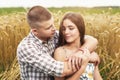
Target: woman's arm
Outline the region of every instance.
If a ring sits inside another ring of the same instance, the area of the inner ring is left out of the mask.
[[[66,56],[62,48],[60,47],[56,49],[54,53],[54,58],[55,60],[64,62],[64,68],[63,73],[64,73],[62,77],[56,77],[55,75],[55,80],[64,80],[66,78],[63,76],[67,76],[72,74],[76,71],[72,71],[72,67],[71,66],[73,65],[69,66],[68,67],[68,62],[66,60],[65,62]]]
[[[103,80],[101,76],[99,70],[99,66],[98,68],[100,61],[100,57],[97,55],[97,59],[99,60],[95,63],[94,62],[95,67],[94,72],[94,80]],[[94,55],[95,53],[95,55],[98,53],[93,52]]]
[[[82,51],[79,51],[79,53],[80,54],[76,55],[80,57],[74,57],[74,56],[70,59],[73,59],[73,61],[70,61],[66,60],[66,55],[63,49],[63,48],[60,47],[56,49],[54,53],[54,59],[58,61],[64,62],[64,68],[63,72],[60,77],[63,77],[68,76],[74,73],[78,70],[79,70],[77,67],[78,65],[79,69],[82,64],[81,63],[81,59],[85,60],[83,59],[83,55]],[[88,52],[90,51],[88,50],[87,50]],[[73,54],[75,54],[74,52]],[[89,54],[89,56],[90,56],[90,55]],[[76,59],[76,60],[75,61],[75,59]],[[61,78],[61,80],[62,80],[62,79]]]
[[[78,66],[81,66],[80,69],[77,71],[77,68],[76,71],[74,71],[72,70],[72,67],[67,65],[67,69],[66,70],[67,70],[67,73],[68,75],[66,75],[66,77],[55,77],[55,80],[65,80],[66,78],[67,77],[67,80],[76,80],[80,78],[80,76],[81,76],[85,69],[85,70],[90,58],[89,57],[90,56],[90,53],[89,50],[86,50],[83,54],[81,54],[81,57],[82,57],[81,65]],[[65,54],[64,51],[61,48],[58,48],[55,50],[54,57],[56,60],[64,62],[66,57],[65,57]],[[69,76],[68,78],[67,76]]]
[[[98,66],[95,66],[94,76],[94,80],[103,80],[100,74]]]
[[[83,74],[88,64],[90,57],[89,59],[90,54],[89,50],[86,50],[82,55],[82,61],[81,66],[79,70],[69,77],[68,76],[67,80],[79,80],[81,75],[82,75],[82,72]]]
[[[72,75],[65,80],[79,80],[80,78],[80,77],[85,70],[86,68],[85,64],[84,66],[82,65],[80,69]]]

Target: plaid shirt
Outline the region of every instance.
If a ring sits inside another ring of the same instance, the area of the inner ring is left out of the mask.
[[[21,79],[24,80],[50,80],[50,75],[58,76],[62,76],[60,75],[62,74],[64,65],[63,62],[56,61],[51,57],[54,51],[55,47],[55,43],[57,42],[58,38],[57,32],[56,34],[55,32],[55,36],[46,43],[44,43],[39,39],[31,32],[30,32],[28,36],[22,40],[20,44],[18,45],[17,52],[18,61],[20,65]]]

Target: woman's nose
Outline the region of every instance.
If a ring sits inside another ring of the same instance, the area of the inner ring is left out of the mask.
[[[69,31],[67,28],[65,31],[65,33],[66,35]]]

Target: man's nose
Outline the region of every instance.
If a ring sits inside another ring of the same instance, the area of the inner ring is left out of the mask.
[[[56,27],[54,26],[53,25],[52,30],[56,30]]]

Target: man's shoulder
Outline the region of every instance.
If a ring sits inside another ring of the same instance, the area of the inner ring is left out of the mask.
[[[33,44],[33,40],[29,39],[26,37],[25,38],[24,37],[18,45],[18,49],[20,47],[25,47],[27,45]]]

